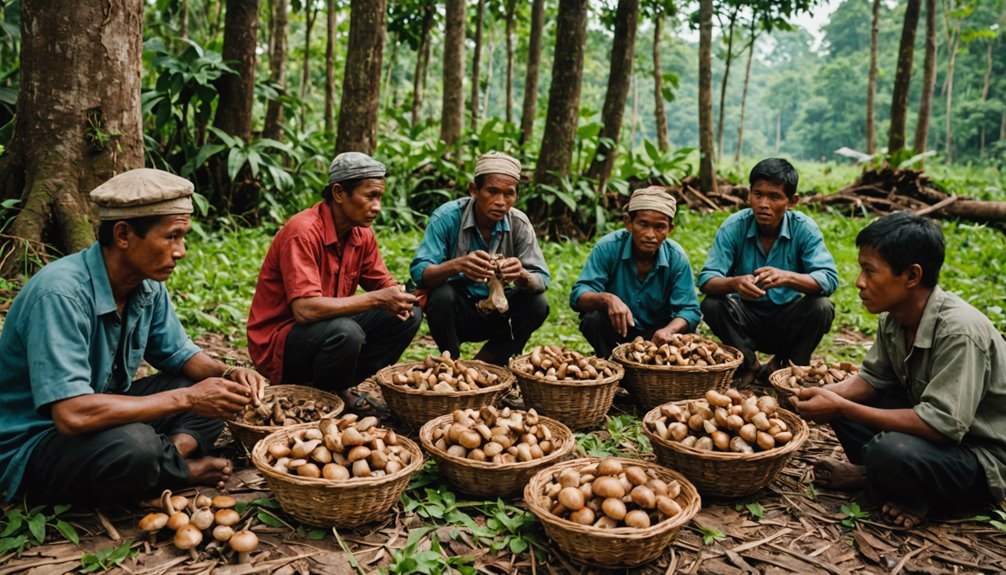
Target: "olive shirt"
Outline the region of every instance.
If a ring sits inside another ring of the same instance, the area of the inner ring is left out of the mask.
[[[921,419],[950,440],[971,449],[983,467],[991,494],[996,502],[1006,497],[1006,342],[986,316],[957,296],[936,286],[927,302],[911,349],[906,349],[906,330],[886,313],[880,315],[876,340],[865,358],[860,375],[878,391],[907,398]]]
[[[11,500],[19,489],[27,462],[39,440],[57,430],[47,408],[55,402],[91,393],[116,393],[127,390],[143,358],[160,371],[176,373],[200,350],[186,335],[174,311],[163,283],[147,279],[130,294],[124,327],[117,311],[100,245],[96,243],[84,250],[47,265],[25,284],[11,306],[0,336],[0,494]]]

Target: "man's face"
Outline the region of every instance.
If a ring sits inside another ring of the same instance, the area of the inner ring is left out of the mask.
[[[749,194],[749,203],[759,226],[773,229],[779,226],[787,210],[796,205],[798,198],[796,194],[791,198],[787,197],[783,183],[778,184],[759,179],[753,184]]]
[[[674,227],[669,217],[659,212],[652,210],[640,210],[631,214],[625,214],[624,219],[625,226],[632,237],[633,247],[636,254],[646,258],[653,257]]]
[[[124,239],[127,243],[118,245],[125,247],[127,260],[137,273],[147,278],[163,282],[171,275],[178,261],[186,256],[185,236],[191,229],[191,215],[168,215],[162,217],[159,222],[150,227],[145,237],[140,238],[127,223]]]
[[[481,188],[476,188],[474,182],[470,186],[470,194],[475,199],[477,212],[484,218],[493,222],[498,222],[507,216],[517,199],[517,180],[510,176],[499,174],[485,174]]]
[[[333,189],[333,202],[338,205],[346,219],[355,227],[370,227],[381,210],[381,199],[385,192],[385,181],[381,179],[365,179],[355,189],[352,194],[348,194],[339,187]]]
[[[878,251],[870,247],[860,247],[858,259],[861,271],[856,280],[856,286],[859,291],[859,296],[868,312],[876,314],[890,310],[907,299],[909,289],[918,281],[910,278],[910,274],[908,268],[899,275],[895,275],[891,267]]]

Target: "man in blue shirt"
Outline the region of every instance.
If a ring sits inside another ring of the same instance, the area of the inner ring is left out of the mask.
[[[503,153],[490,152],[477,159],[474,181],[469,185],[469,197],[450,201],[436,209],[430,218],[424,237],[411,264],[411,277],[426,299],[425,312],[431,334],[441,351],[447,351],[458,358],[460,342],[488,340],[475,358],[504,366],[511,356],[521,353],[530,336],[548,318],[549,306],[545,295],[550,275],[530,221],[524,213],[515,208],[521,174],[519,161]],[[504,258],[499,265],[504,285],[513,285],[504,291],[509,310],[505,313],[480,311],[475,304],[489,296],[488,283],[496,268],[491,256],[499,254]]]
[[[771,158],[759,162],[750,173],[749,208],[731,215],[719,228],[698,279],[699,288],[707,296],[700,305],[705,321],[722,342],[742,350],[745,362],[736,376],[742,386],[757,378],[763,379],[773,371],[786,366],[789,360],[802,365],[810,364],[811,355],[825,333],[829,332],[835,309],[828,297],[839,286],[836,265],[815,222],[807,215],[793,210],[799,199],[797,193],[798,175],[794,167],[785,159]],[[774,353],[776,357],[763,368],[757,362],[756,351]]]
[[[0,492],[7,501],[21,495],[41,503],[129,503],[160,492],[193,484],[223,485],[232,471],[230,461],[206,455],[223,426],[221,418],[231,417],[250,402],[256,403],[266,381],[254,370],[230,367],[201,352],[184,333],[163,284],[185,253],[185,236],[190,229],[192,183],[160,170],[136,169],[114,177],[91,192],[102,220],[95,245],[45,266],[22,289],[11,306],[0,339]],[[143,358],[162,373],[133,381],[133,376]]]
[[[581,273],[570,294],[570,306],[581,313],[580,330],[592,346],[597,356],[607,358],[618,344],[641,336],[659,345],[667,342],[672,334],[694,331],[701,318],[693,277],[688,258],[681,246],[666,236],[674,229],[673,220],[676,210],[676,200],[663,187],[652,187],[633,191],[624,218],[625,229],[607,234],[594,246]]]

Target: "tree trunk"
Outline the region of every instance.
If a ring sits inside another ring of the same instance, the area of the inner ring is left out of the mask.
[[[635,143],[638,124],[638,110],[639,92],[637,76],[632,73],[630,84],[631,82],[632,96],[632,112],[630,120],[630,136],[628,146],[630,150],[631,150]]]
[[[757,37],[753,24],[751,30],[752,35],[749,44],[749,49],[743,85],[741,107],[738,130],[738,137],[735,155],[735,166],[739,167],[743,150],[743,137],[746,107],[746,102],[753,59],[753,54]]]
[[[878,73],[877,64],[877,57],[881,0],[873,0],[872,14],[870,56],[866,119],[866,143],[867,153],[872,155],[875,150],[875,99]]]
[[[392,80],[394,70],[397,64],[398,52],[401,42],[398,34],[396,33],[394,38],[390,42],[392,47],[392,51],[386,68],[384,84],[382,91],[384,95],[384,104],[387,105],[389,96],[394,90],[392,90]],[[397,98],[391,98],[393,102]]]
[[[888,150],[890,154],[894,154],[905,148],[906,136],[906,127],[909,91],[912,72],[915,40],[920,12],[920,0],[908,0],[903,25],[899,49],[897,70],[893,90],[891,108],[891,118],[888,139]]]
[[[425,3],[421,8],[423,13],[422,28],[419,46],[417,47],[415,68],[413,79],[412,126],[418,125],[421,110],[430,50],[430,36],[434,12],[433,7]]]
[[[463,107],[464,102],[463,87],[464,47],[466,17],[464,0],[446,0],[445,31],[443,65],[443,88],[441,130],[440,139],[452,146],[460,137],[462,129]]]
[[[781,147],[782,117],[782,112],[778,111],[776,119],[776,125],[775,129],[776,135],[775,147],[774,152],[777,157],[780,153]]]
[[[944,13],[944,20],[948,51],[948,58],[944,88],[946,101],[945,112],[945,161],[953,164],[953,137],[951,120],[952,116],[953,85],[955,64],[960,42],[960,30],[961,24],[959,19],[953,34],[950,33],[948,24],[950,17],[947,12],[952,6],[945,6]]]
[[[189,14],[188,16],[189,8],[189,0],[182,0],[180,7],[180,37],[187,40],[189,36]]]
[[[526,77],[522,108],[521,126],[519,142],[522,146],[532,135],[536,112],[541,47],[544,24],[544,0],[533,0]]]
[[[665,152],[669,149],[667,120],[664,105],[664,99],[662,93],[662,69],[660,61],[660,52],[662,21],[662,14],[659,9],[654,19],[653,60],[655,91],[655,117],[659,151]]]
[[[472,132],[477,132],[479,116],[479,95],[480,65],[482,45],[485,0],[478,0],[476,16],[476,27],[474,51],[472,63],[471,90],[470,107],[471,105],[470,128]]]
[[[716,145],[716,157],[722,160],[723,150],[723,140],[725,113],[725,96],[727,89],[733,58],[732,45],[733,47],[734,30],[737,17],[737,9],[735,8],[729,17],[727,48],[724,66],[724,73],[721,85],[719,101],[719,112]]]
[[[509,0],[507,4],[506,13],[506,49],[507,57],[506,80],[506,99],[505,116],[507,124],[513,124],[513,78],[514,56],[513,33],[515,20],[516,6],[516,0]]]
[[[334,124],[334,106],[335,92],[334,69],[335,49],[338,25],[335,0],[327,0],[327,23],[326,46],[326,81],[324,123],[326,133],[332,133]]]
[[[219,1],[215,3],[216,7],[216,13],[214,18],[209,18],[210,8],[214,3],[208,2],[204,4],[206,9],[207,19],[209,23],[209,37],[208,44],[213,44],[216,42],[220,27],[223,12],[223,8],[226,3],[225,1]]]
[[[307,101],[308,88],[310,84],[311,36],[312,29],[317,17],[318,10],[309,3],[305,5],[306,21],[301,81],[299,89],[300,111],[300,123],[302,130],[306,125]],[[377,69],[378,83],[380,78],[380,65]],[[378,85],[378,94],[381,89]]]
[[[914,151],[918,154],[925,152],[927,147],[928,131],[936,79],[936,0],[926,0],[926,26],[924,67],[923,82],[914,141]]]
[[[493,74],[493,59],[495,47],[490,36],[487,47],[488,57],[487,55],[486,78],[486,89],[483,97],[484,101],[481,109],[488,111],[490,107],[491,95],[491,89]],[[477,124],[473,127],[477,128]]]
[[[272,48],[270,52],[270,69],[272,80],[278,90],[278,97],[268,102],[267,110],[263,130],[263,137],[277,139],[282,138],[280,125],[283,121],[283,107],[279,97],[285,94],[286,84],[287,40],[287,29],[288,19],[287,15],[288,5],[287,0],[274,0],[274,9],[272,25]]]
[[[19,90],[13,135],[7,152],[0,159],[0,200],[19,199],[19,212],[4,233],[5,244],[0,252],[0,266],[5,277],[35,271],[35,264],[43,264],[53,255],[74,253],[95,241],[93,213],[87,193],[114,175],[144,166],[140,97],[143,11],[144,3],[140,0],[99,1],[95,0],[22,0],[20,11],[21,44]],[[51,253],[47,246],[53,246],[58,253]]]
[[[993,47],[995,40],[993,39],[988,42],[986,54],[986,68],[983,81],[983,86],[981,94],[981,102],[987,102],[990,88],[993,63]],[[986,123],[983,118],[982,124],[980,130],[979,155],[983,157],[985,153],[986,135]]]
[[[610,63],[607,89],[602,111],[602,127],[599,135],[597,149],[587,175],[598,182],[597,193],[603,195],[613,167],[620,135],[624,111],[629,90],[640,4],[639,0],[619,0],[617,7],[613,41],[610,56]]]
[[[713,0],[700,0],[700,41],[699,64],[699,112],[700,162],[700,181],[701,191],[705,193],[716,192],[717,186],[714,159],[712,113],[712,34]]]
[[[344,78],[338,125],[336,152],[357,151],[372,155],[376,147],[377,116],[380,86],[380,74],[386,23],[386,0],[351,0],[349,41],[344,73]]]
[[[248,141],[251,136],[254,92],[259,0],[227,0],[224,29],[223,59],[229,63],[236,73],[222,75],[217,81],[219,94],[217,110],[214,125],[220,130]]]

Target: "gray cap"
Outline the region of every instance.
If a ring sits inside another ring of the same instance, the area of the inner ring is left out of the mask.
[[[159,215],[189,214],[193,212],[192,195],[195,187],[189,180],[164,171],[146,168],[139,168],[122,173],[108,180],[90,192],[90,198],[99,208],[99,219],[104,220],[117,220]]]
[[[328,182],[330,186],[335,183],[350,180],[369,178],[385,178],[386,170],[384,165],[365,154],[358,152],[345,152],[336,156],[330,164]]]

